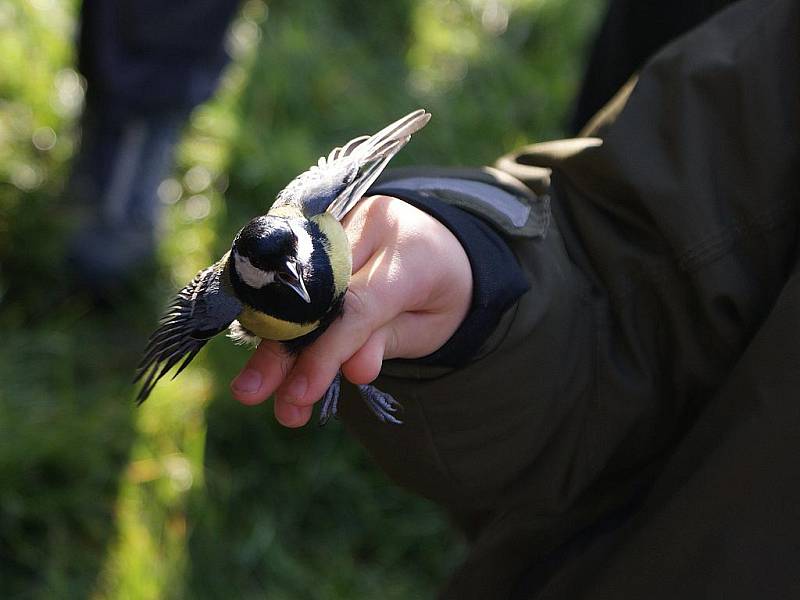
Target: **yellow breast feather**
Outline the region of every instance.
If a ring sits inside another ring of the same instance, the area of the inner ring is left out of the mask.
[[[286,341],[298,338],[317,329],[320,324],[319,320],[309,323],[301,324],[283,320],[260,312],[250,307],[246,306],[237,318],[242,326],[255,335],[264,339],[279,341]]]

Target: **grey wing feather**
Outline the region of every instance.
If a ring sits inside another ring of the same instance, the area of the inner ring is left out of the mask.
[[[138,404],[147,399],[158,381],[181,360],[184,360],[172,377],[177,376],[191,361],[210,338],[224,330],[236,319],[244,306],[233,296],[228,285],[223,285],[227,255],[220,262],[199,272],[191,282],[181,290],[171,303],[156,330],[149,338],[146,349],[137,369],[134,382],[143,381],[136,399]]]
[[[419,109],[392,123],[372,136],[361,136],[351,140],[343,146],[335,148],[325,157],[321,157],[318,162],[287,185],[278,196],[273,206],[298,204],[307,216],[327,211],[340,221],[359,200],[396,154],[409,140],[411,135],[426,125],[431,115],[424,110]]]
[[[349,158],[358,164],[359,173],[331,203],[326,210],[340,221],[355,205],[401,148],[410,140],[411,135],[424,127],[432,116],[423,109],[419,109],[398,120],[366,139],[356,138],[357,143],[350,142],[343,148],[338,160]]]
[[[368,140],[371,136],[364,135],[351,140],[343,147],[337,147],[330,153],[327,159],[327,162],[332,162],[344,156],[349,156],[357,146]],[[320,161],[325,161],[325,159],[321,157]],[[324,167],[324,162],[319,165]]]

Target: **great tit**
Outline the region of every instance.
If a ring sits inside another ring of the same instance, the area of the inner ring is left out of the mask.
[[[349,243],[340,221],[353,208],[395,155],[429,120],[431,115],[421,108],[392,123],[373,135],[358,137],[335,149],[289,183],[279,194],[266,214],[253,219],[238,232],[229,251],[215,264],[201,271],[175,297],[149,340],[134,380],[143,382],[137,397],[138,404],[145,400],[162,377],[182,360],[173,379],[187,366],[209,339],[228,328],[233,340],[257,343],[261,339],[281,341],[289,353],[297,353],[317,339],[341,313],[351,274],[352,261]],[[358,391],[380,421],[399,424],[396,414],[401,407],[391,396],[370,385],[360,385]],[[341,374],[337,375],[322,399],[320,421],[324,425],[337,411]]]

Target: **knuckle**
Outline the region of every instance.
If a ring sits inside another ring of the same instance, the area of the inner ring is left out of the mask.
[[[385,343],[384,356],[387,358],[392,358],[397,356],[398,354],[400,343],[399,338],[399,334],[397,326],[395,323],[391,323],[388,327]]]
[[[380,223],[386,226],[391,226],[397,219],[396,213],[399,203],[403,202],[390,196],[380,195],[371,198],[369,204],[364,208],[367,214],[367,218],[370,223]]]
[[[357,323],[362,323],[367,321],[371,313],[371,305],[368,293],[352,285],[346,292],[343,311],[345,316]]]
[[[281,362],[286,361],[287,357],[285,350],[281,347],[279,343],[269,340],[261,340],[257,349],[257,355],[258,355],[268,360],[281,361]]]
[[[304,364],[308,365],[309,364],[313,366],[315,370],[320,370],[327,367],[328,363],[332,362],[332,359],[328,352],[326,352],[324,348],[320,348],[320,344],[312,344],[312,345],[304,349],[302,353]]]

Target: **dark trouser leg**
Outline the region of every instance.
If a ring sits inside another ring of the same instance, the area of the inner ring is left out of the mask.
[[[80,68],[87,80],[86,108],[82,120],[82,145],[74,164],[70,188],[71,201],[83,205],[86,213],[83,227],[73,239],[69,249],[70,261],[84,281],[99,288],[108,288],[121,280],[152,254],[158,211],[157,189],[172,167],[173,150],[188,114],[195,106],[209,98],[227,61],[223,45],[226,29],[239,3],[233,0],[195,0],[177,3],[148,0],[84,0],[79,55]]]

